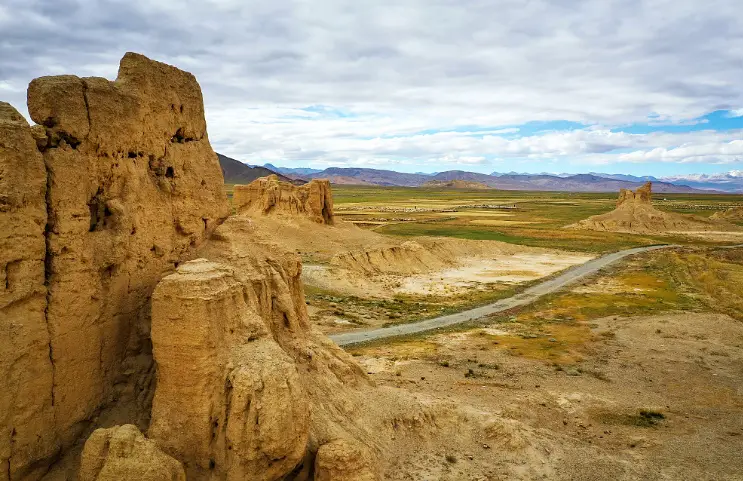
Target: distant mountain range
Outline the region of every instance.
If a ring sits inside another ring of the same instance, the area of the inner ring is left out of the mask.
[[[692,193],[719,192],[742,193],[742,171],[731,171],[727,173],[712,175],[696,175],[665,177],[635,176],[620,174],[592,173],[584,174],[557,174],[545,173],[535,174],[511,172],[486,174],[457,170],[429,174],[423,173],[402,173],[397,171],[363,168],[345,168],[333,167],[322,170],[307,168],[288,168],[267,164],[260,166],[251,166],[218,153],[226,183],[248,183],[259,177],[275,174],[285,181],[300,184],[315,178],[326,178],[337,184],[349,184],[420,187],[427,184],[442,185],[456,180],[474,183],[481,183],[491,188],[507,190],[566,191],[575,192],[615,192],[622,188],[634,189],[650,179],[654,184],[654,193]]]
[[[402,186],[419,187],[430,181],[451,181],[458,180],[481,183],[495,189],[588,192],[613,192],[622,188],[635,189],[648,180],[654,182],[654,191],[659,193],[670,192],[680,193],[725,192],[742,192],[742,180],[741,173],[736,177],[737,170],[728,175],[716,177],[710,176],[704,177],[656,178],[652,176],[637,177],[628,175],[595,173],[583,174],[558,174],[497,173],[485,174],[459,170],[447,171],[434,174],[416,173],[402,173],[394,171],[364,168],[342,168],[334,167],[323,170],[308,170],[300,174],[297,169],[270,166],[289,177],[306,179],[327,178],[336,184],[359,184],[389,186]]]
[[[292,179],[276,171],[260,166],[251,166],[229,157],[217,153],[225,182],[231,184],[247,184],[260,177],[268,176],[273,174],[278,176],[280,180],[287,182],[291,182],[295,184],[305,184],[305,180]]]

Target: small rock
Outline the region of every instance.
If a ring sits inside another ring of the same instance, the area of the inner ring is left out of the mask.
[[[547,341],[552,342],[556,342],[558,341],[554,338],[549,338],[549,340]]]

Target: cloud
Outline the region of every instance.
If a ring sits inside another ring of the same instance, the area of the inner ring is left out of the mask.
[[[622,162],[647,162],[651,161],[684,163],[701,162],[705,162],[714,164],[737,163],[742,163],[742,157],[743,145],[741,140],[733,140],[728,142],[689,144],[674,148],[669,149],[660,147],[645,151],[636,151],[618,156],[618,160]]]
[[[439,0],[355,2],[200,0],[55,0],[5,0],[0,7],[0,95],[20,108],[26,103],[23,88],[35,76],[66,73],[115,77],[119,59],[126,50],[136,51],[193,72],[203,87],[210,138],[218,151],[254,163],[274,161],[291,165],[332,163],[379,165],[485,165],[492,159],[528,159],[548,163],[559,159],[616,162],[621,154],[641,162],[736,162],[725,143],[741,139],[741,130],[717,139],[716,134],[638,135],[611,132],[607,126],[635,123],[686,123],[714,110],[740,111],[742,103],[742,3],[725,0],[603,1],[599,2]],[[519,126],[528,121],[575,121],[594,128],[520,136]]]

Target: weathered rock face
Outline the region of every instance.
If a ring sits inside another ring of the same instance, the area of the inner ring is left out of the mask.
[[[185,473],[181,463],[161,451],[153,441],[146,439],[134,425],[125,425],[104,429],[96,429],[86,442],[82,453],[79,479],[84,480],[156,480],[172,481],[185,480]]]
[[[291,471],[304,456],[309,430],[309,408],[294,362],[273,339],[261,315],[253,308],[260,305],[259,297],[271,294],[240,283],[231,267],[199,259],[180,265],[176,273],[163,278],[153,294],[152,315],[152,336],[154,356],[158,364],[158,379],[149,434],[169,453],[184,462],[189,478],[245,480],[280,478]],[[269,298],[273,306],[281,301]]]
[[[327,224],[334,224],[333,203],[329,180],[313,180],[305,185],[299,186],[280,181],[276,175],[258,179],[247,185],[238,185],[234,186],[233,202],[238,212],[266,215],[274,214],[297,215],[307,217],[318,223]]]
[[[49,178],[48,209],[50,218],[47,242],[49,299],[47,314],[53,359],[55,415],[62,440],[78,435],[67,429],[90,417],[97,408],[110,399],[130,395],[147,404],[143,383],[125,379],[145,372],[148,348],[147,302],[154,287],[165,270],[171,269],[191,248],[201,243],[227,214],[220,167],[206,136],[202,97],[197,81],[191,74],[133,53],[124,55],[116,82],[99,78],[43,77],[32,81],[28,90],[29,110],[33,120],[46,127],[47,143],[43,150]],[[134,390],[140,393],[119,393],[119,389]]]
[[[621,189],[619,195],[617,202],[617,206],[627,203],[651,204],[651,196],[652,182],[646,182],[646,183],[635,191],[635,192],[629,189]]]
[[[340,439],[324,444],[318,449],[315,462],[314,480],[327,480],[331,481],[350,480],[381,480],[380,473],[372,463],[372,459],[367,448],[357,443]]]
[[[68,76],[42,77],[31,82],[28,92],[29,114],[39,125],[29,128],[21,117],[5,103],[0,109],[0,242],[3,248],[0,257],[5,286],[0,302],[3,341],[0,345],[0,372],[9,382],[0,393],[0,466],[8,467],[10,478],[23,477],[35,463],[74,441],[99,409],[110,402],[139,404],[144,417],[149,413],[153,369],[149,336],[149,298],[158,280],[209,236],[229,212],[219,164],[207,138],[201,92],[193,75],[130,52],[122,59],[117,80]]]
[[[574,229],[587,229],[591,230],[645,234],[662,234],[666,232],[727,230],[733,229],[732,225],[717,223],[713,220],[695,216],[663,211],[655,208],[651,202],[651,182],[647,182],[635,191],[621,189],[615,209],[608,213],[593,216],[566,227]]]
[[[29,461],[45,459],[56,451],[52,389],[53,384],[47,327],[45,316],[47,290],[45,284],[45,239],[44,234],[47,217],[45,198],[46,188],[46,175],[43,158],[38,151],[28,123],[12,106],[0,102],[0,376],[2,383],[0,396],[0,474],[14,478],[25,476]]]

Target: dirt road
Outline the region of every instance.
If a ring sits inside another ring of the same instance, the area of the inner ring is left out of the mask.
[[[534,286],[515,296],[487,305],[461,312],[412,323],[381,328],[355,331],[329,336],[332,340],[341,346],[346,346],[386,338],[423,332],[466,322],[499,312],[528,304],[547,294],[554,292],[565,286],[575,282],[625,257],[639,253],[659,249],[673,247],[673,245],[662,245],[634,248],[620,251],[597,258],[569,269],[561,275]]]

